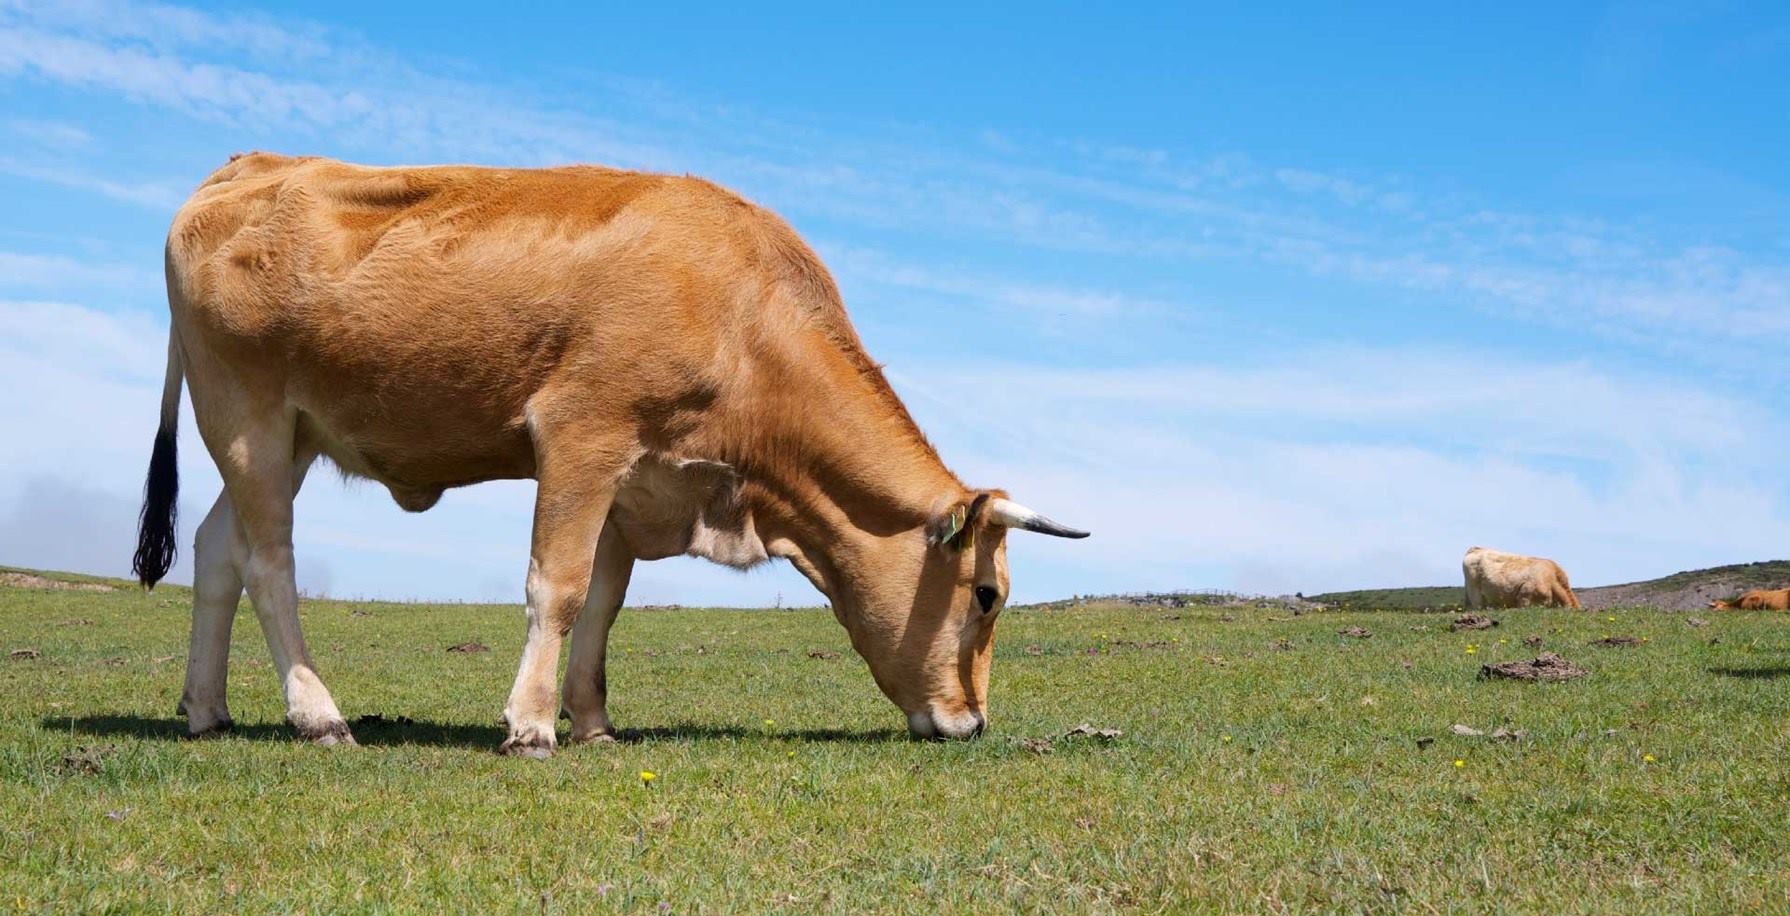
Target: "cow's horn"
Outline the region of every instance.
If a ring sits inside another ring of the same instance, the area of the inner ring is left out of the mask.
[[[1024,506],[1004,498],[996,498],[991,500],[986,510],[989,519],[992,523],[1011,528],[1017,528],[1058,537],[1079,539],[1088,537],[1090,533],[1062,525]]]

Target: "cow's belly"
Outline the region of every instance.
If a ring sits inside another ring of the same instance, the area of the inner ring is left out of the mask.
[[[327,458],[347,475],[374,480],[386,487],[400,507],[417,513],[432,507],[446,489],[497,479],[518,479],[534,477],[535,466],[532,449],[525,430],[497,423],[481,430],[464,416],[439,415],[426,409],[396,410],[403,418],[389,422],[368,422],[369,414],[352,403],[300,405],[299,445]]]

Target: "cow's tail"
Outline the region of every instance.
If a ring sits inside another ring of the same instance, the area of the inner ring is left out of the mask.
[[[1568,577],[1564,570],[1555,564],[1559,577],[1559,584],[1564,593],[1564,607],[1571,609],[1582,609],[1582,605],[1571,585]]]
[[[132,571],[146,588],[151,588],[168,573],[176,554],[177,499],[178,494],[177,435],[184,369],[181,352],[174,331],[171,327],[160,417],[144,488],[144,499],[139,519],[138,544],[132,563]]]

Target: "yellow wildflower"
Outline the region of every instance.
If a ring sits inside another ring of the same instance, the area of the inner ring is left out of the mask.
[[[643,770],[638,774],[643,784],[649,784],[657,778],[657,774],[649,770]]]
[[[1464,759],[1457,759],[1453,761],[1456,768],[1464,768],[1465,764]]]

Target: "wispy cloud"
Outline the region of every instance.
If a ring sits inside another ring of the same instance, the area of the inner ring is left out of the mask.
[[[62,121],[27,119],[12,119],[7,122],[7,130],[15,136],[37,145],[60,149],[73,149],[90,145],[93,140],[91,133],[79,126]]]
[[[1627,580],[1756,554],[1773,537],[1790,535],[1790,501],[1772,454],[1756,447],[1772,413],[1756,404],[1711,396],[1701,390],[1574,364],[1478,365],[1446,351],[1365,348],[1281,353],[1278,366],[1151,370],[1056,370],[992,365],[941,373],[934,367],[911,366],[893,375],[899,389],[972,481],[1007,488],[1040,510],[1096,531],[1097,538],[1076,545],[1030,544],[1015,557],[1016,582],[1042,568],[1074,568],[1112,588],[1218,585],[1250,591],[1312,590],[1397,581],[1453,582],[1461,552],[1476,543],[1556,555],[1586,584]]]
[[[153,209],[173,212],[192,189],[170,181],[144,182],[121,181],[77,169],[24,162],[15,159],[0,157],[0,173],[58,186],[94,193],[115,200]]]
[[[96,287],[137,289],[152,288],[162,280],[160,276],[128,264],[102,263],[56,255],[22,253],[0,250],[0,294],[17,294],[24,290],[66,289],[91,286]]]

